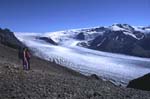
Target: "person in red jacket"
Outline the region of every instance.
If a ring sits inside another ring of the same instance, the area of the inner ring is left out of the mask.
[[[30,62],[31,54],[29,50],[27,49],[29,48],[24,48],[23,51],[23,69],[26,70],[30,70]]]

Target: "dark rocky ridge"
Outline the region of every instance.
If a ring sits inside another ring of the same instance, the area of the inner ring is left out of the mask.
[[[149,87],[150,81],[150,73],[148,74],[147,74],[143,76],[133,80],[129,82],[128,86],[126,87],[131,88],[132,88],[144,90],[150,91],[150,85]]]
[[[136,41],[136,39],[135,39],[130,36],[126,35],[121,31],[108,31],[108,33],[106,33],[102,36],[98,36],[97,38],[92,41],[90,48],[92,48],[98,50],[106,51],[116,53],[132,54],[132,50]],[[116,38],[118,35],[118,39]],[[118,40],[113,40],[116,39]],[[99,46],[97,45],[100,44]]]
[[[57,43],[50,38],[44,37],[37,37],[37,39],[47,41],[45,42],[55,45],[59,45]]]
[[[13,48],[18,49],[21,47],[22,47],[26,46],[20,42],[15,36],[13,32],[12,32],[8,29],[1,29],[0,27],[0,43]]]
[[[84,33],[80,32],[82,33],[79,33],[76,37],[76,39],[81,40],[85,40],[85,36]]]

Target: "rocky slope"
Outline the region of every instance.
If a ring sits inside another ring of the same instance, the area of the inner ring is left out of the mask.
[[[81,74],[53,63],[40,59],[36,57],[32,56],[31,63],[31,70],[29,71],[23,71],[22,68],[22,64],[20,60],[19,61],[17,55],[18,51],[9,47],[0,44],[0,80],[1,78],[0,85],[0,99],[147,99],[150,97],[150,93],[147,91],[143,91],[125,88],[113,85],[112,83],[98,79],[95,76],[89,77],[82,75]]]
[[[8,29],[1,29],[0,27],[0,43],[1,43],[7,46],[18,49],[19,48],[25,46],[14,36],[13,32],[12,32]]]
[[[116,53],[120,53],[125,54],[138,56],[145,57],[150,57],[150,48],[148,46],[148,42],[150,41],[150,37],[149,34],[147,34],[141,31],[136,30],[136,29],[129,25],[125,24],[116,24],[111,27],[112,28],[114,28],[104,32],[104,34],[97,37],[93,40],[88,43],[90,43],[88,47],[96,50],[106,51]]]
[[[150,73],[148,74],[147,74],[143,76],[133,80],[129,82],[128,86],[126,87],[131,88],[132,88],[144,90],[150,91],[150,85],[149,87],[150,79]]]

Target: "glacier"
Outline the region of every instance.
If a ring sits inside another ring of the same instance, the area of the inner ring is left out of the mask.
[[[61,34],[61,36],[63,36],[65,40],[62,41],[60,45],[57,46],[38,39],[36,39],[36,37],[41,36],[48,36],[48,33],[42,34],[44,33],[15,33],[15,35],[19,40],[25,44],[33,51],[35,55],[41,58],[61,65],[79,72],[85,75],[88,75],[95,74],[99,76],[104,80],[108,80],[118,85],[126,86],[130,80],[134,79],[150,72],[150,59],[148,58],[143,58],[132,56],[117,54],[99,51],[89,49],[77,46],[76,45],[76,44],[81,41],[70,38],[68,37],[71,37],[67,35],[67,37]],[[58,41],[57,34],[55,33],[54,37],[57,38],[57,42]]]

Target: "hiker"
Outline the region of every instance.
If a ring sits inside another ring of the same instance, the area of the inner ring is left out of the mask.
[[[20,48],[18,55],[19,59],[21,59],[23,62],[23,69],[26,70],[30,70],[30,62],[31,54],[29,50],[27,49],[29,48],[24,47],[26,48]]]
[[[23,69],[26,70],[30,70],[30,61],[31,55],[28,49],[29,48],[24,48],[23,51]]]

